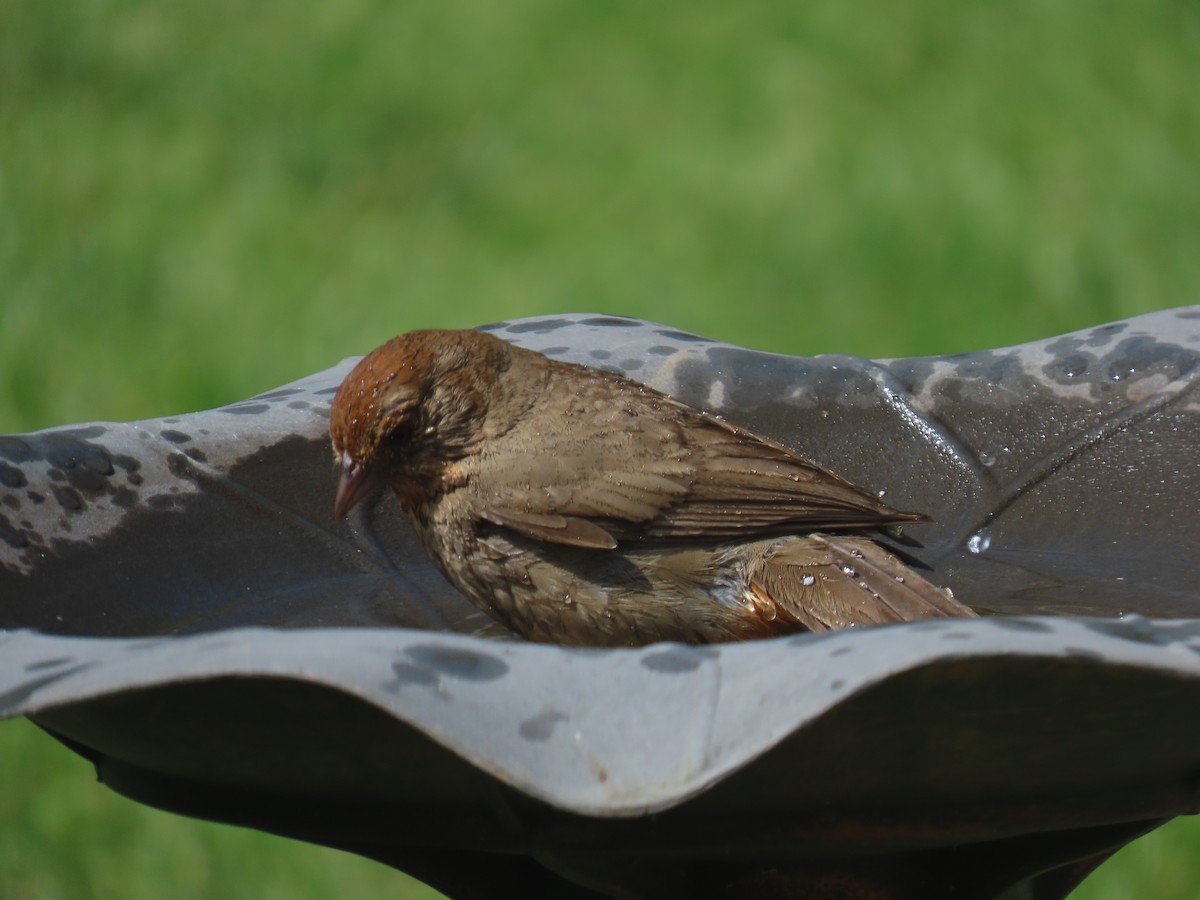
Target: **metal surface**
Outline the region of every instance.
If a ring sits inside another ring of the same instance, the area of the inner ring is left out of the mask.
[[[530,891],[574,885],[613,896],[805,896],[1000,896],[1062,896],[1102,854],[1160,819],[1195,809],[1200,688],[1200,466],[1200,307],[1154,314],[1047,341],[947,358],[874,362],[846,357],[790,358],[736,348],[639,321],[581,314],[491,325],[503,337],[565,359],[613,368],[780,440],[899,507],[931,514],[933,523],[909,529],[933,580],[994,617],[968,622],[933,622],[710,648],[658,645],[640,650],[570,650],[473,636],[489,622],[440,580],[387,496],[336,527],[330,515],[335,479],[325,433],[328,401],[351,362],[224,409],[128,424],[97,423],[0,438],[0,627],[0,713],[33,718],[92,759],[114,788],[156,805],[341,846],[394,863],[460,896],[487,896],[493,878]],[[468,855],[495,852],[484,866],[462,866]]]

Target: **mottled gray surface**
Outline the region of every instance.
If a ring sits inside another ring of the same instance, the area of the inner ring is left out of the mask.
[[[507,338],[558,357],[617,369],[784,442],[904,509],[929,513],[934,523],[912,528],[932,577],[978,608],[1009,613],[1141,614],[1172,617],[1194,615],[1200,536],[1196,515],[1200,478],[1193,448],[1200,446],[1200,307],[1167,311],[1011,349],[881,363],[846,357],[793,358],[735,348],[637,320],[581,315],[542,318],[490,326]],[[128,424],[95,423],[0,439],[0,626],[85,635],[167,634],[250,625],[289,627],[361,625],[477,630],[488,621],[445,585],[421,553],[392,501],[384,497],[339,528],[330,518],[335,479],[325,434],[329,398],[352,361],[229,408]]]
[[[967,622],[933,622],[710,648],[658,645],[639,650],[573,650],[474,637],[488,620],[452,591],[426,561],[391,499],[383,496],[338,527],[330,516],[336,479],[325,434],[329,398],[353,361],[227,408],[129,424],[94,423],[0,438],[0,629],[0,715],[31,715],[93,757],[109,783],[153,803],[350,846],[353,841],[291,826],[244,791],[308,798],[308,804],[368,802],[423,809],[421,836],[392,835],[395,845],[545,848],[582,825],[570,818],[545,831],[497,812],[497,790],[535,798],[566,814],[623,817],[660,809],[655,840],[687,834],[688,853],[754,854],[763,809],[796,821],[858,809],[861,821],[914,822],[931,809],[945,825],[889,838],[911,848],[1191,812],[1200,757],[1200,524],[1200,391],[1200,306],[1163,312],[1019,347],[940,358],[875,362],[840,356],[793,358],[745,350],[639,321],[581,314],[490,325],[501,336],[557,357],[621,371],[784,442],[901,508],[931,514],[932,523],[910,529],[933,579],[973,606],[1007,615]],[[698,832],[680,824],[715,812],[752,818]],[[635,847],[638,832],[611,832],[603,840]],[[816,852],[827,844],[798,842],[787,853]]]
[[[666,643],[636,650],[586,651],[407,630],[237,630],[167,639],[85,639],[9,631],[0,642],[0,715],[32,714],[64,735],[166,774],[298,793],[401,801],[416,791],[452,803],[463,785],[429,783],[427,767],[410,764],[418,738],[348,745],[333,720],[304,722],[304,746],[263,747],[288,735],[285,715],[253,691],[209,685],[222,702],[206,716],[166,692],[136,693],[220,676],[258,683],[282,679],[329,687],[407,723],[503,783],[567,811],[596,815],[629,815],[673,806],[720,780],[839,706],[895,678],[890,714],[904,720],[886,725],[887,713],[876,710],[842,738],[865,743],[857,753],[873,761],[862,770],[850,765],[848,746],[767,763],[780,774],[760,800],[800,808],[823,802],[850,807],[899,798],[968,803],[1001,791],[1013,804],[1048,791],[1085,794],[1143,777],[1159,787],[1190,776],[1200,762],[1200,723],[1192,713],[1200,690],[1200,624],[1127,620],[1001,619],[926,623],[700,648]],[[1108,691],[1100,720],[1081,706],[1081,676],[1101,663],[1132,683],[1155,686],[1145,697]],[[958,696],[968,686],[974,702],[949,713],[927,693],[940,679]],[[95,714],[107,698],[128,693],[135,702],[109,705],[109,716]],[[1108,750],[1080,766],[1080,753],[1094,750],[1099,739]],[[1190,808],[1194,798],[1185,794],[1168,813]],[[1005,689],[1006,670],[1021,687]],[[313,757],[340,763],[313,767]]]
[[[786,357],[732,347],[636,320],[571,316],[512,323],[497,330],[503,337],[566,360],[611,368],[769,435],[862,485],[881,492],[892,505],[929,514],[934,524],[908,529],[928,548],[919,555],[960,598],[981,608],[1011,613],[1195,615],[1200,559],[1200,466],[1194,452],[1200,441],[1200,306],[1164,311],[1018,347],[941,357],[876,362],[845,356]]]
[[[210,411],[132,423],[96,423],[0,438],[0,628],[26,627],[63,634],[98,635],[170,634],[244,626],[307,627],[350,625],[473,630],[488,620],[451,590],[428,563],[394,503],[377,503],[353,529],[335,526],[331,514],[335,481],[327,435],[328,402],[348,363],[240,403]]]

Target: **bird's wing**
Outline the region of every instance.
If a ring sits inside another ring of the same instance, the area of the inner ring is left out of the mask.
[[[931,584],[891,554],[868,538],[816,534],[782,540],[777,549],[756,561],[746,574],[761,616],[795,621],[811,631],[942,617],[973,617],[977,614],[953,598],[952,594]]]
[[[539,425],[521,424],[484,451],[496,454],[492,464],[483,468],[494,476],[475,485],[485,519],[539,539],[584,547],[614,546],[620,540],[741,539],[790,530],[843,529],[922,521],[922,516],[898,512],[871,495],[777,443],[686,406],[661,393],[609,373],[572,368],[571,378],[551,383],[551,391],[571,391],[569,397],[555,397],[563,412],[550,419],[533,417]]]

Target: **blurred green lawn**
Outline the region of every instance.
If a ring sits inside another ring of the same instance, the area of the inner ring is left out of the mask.
[[[916,355],[1016,343],[1200,298],[1200,7],[1188,2],[947,4],[737,3],[424,2],[183,0],[168,4],[95,0],[0,0],[0,432],[92,419],[128,419],[221,405],[309,373],[417,326],[459,326],[556,311],[603,311],[652,319],[738,343],[795,354]],[[139,808],[91,782],[88,767],[24,722],[0,724],[0,897],[43,898],[428,896],[384,868],[337,853]],[[1076,894],[1084,898],[1193,898],[1200,890],[1200,827],[1183,820],[1122,852]]]

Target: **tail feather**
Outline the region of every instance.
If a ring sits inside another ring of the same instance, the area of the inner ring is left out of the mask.
[[[747,573],[758,600],[771,602],[780,618],[790,619],[812,631],[943,617],[976,617],[976,613],[953,597],[951,591],[935,586],[874,541],[858,536],[814,534],[783,540]]]

